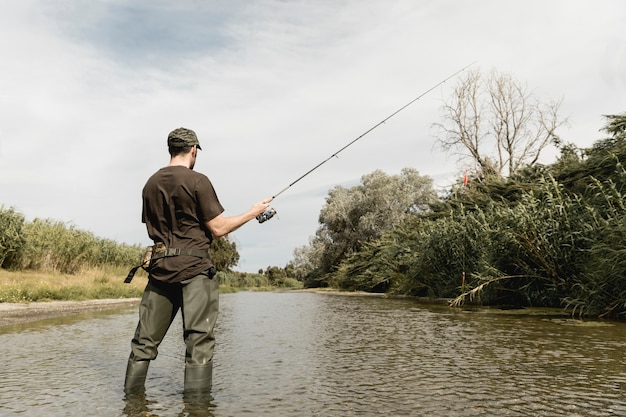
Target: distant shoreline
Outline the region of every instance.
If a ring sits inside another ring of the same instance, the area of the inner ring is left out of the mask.
[[[128,298],[126,299],[100,299],[81,301],[58,301],[42,302],[20,303],[0,303],[0,327],[9,325],[33,322],[46,319],[66,316],[86,312],[100,311],[118,308],[128,307],[139,304],[140,298]]]
[[[140,298],[122,298],[120,299],[99,299],[80,301],[57,301],[41,302],[19,303],[0,303],[0,327],[16,324],[20,324],[53,318],[88,312],[101,311],[119,308],[135,306],[139,304]],[[418,297],[405,297],[391,296],[384,294],[376,293],[340,291],[334,289],[322,288],[315,288],[313,289],[288,289],[276,290],[280,292],[308,292],[332,295],[401,298],[421,299]],[[448,300],[426,298],[420,301],[422,301],[434,304],[443,304],[448,302]]]

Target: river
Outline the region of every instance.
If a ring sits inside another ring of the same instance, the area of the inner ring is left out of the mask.
[[[300,292],[242,292],[221,295],[214,366],[214,384],[211,397],[200,400],[183,397],[184,351],[179,314],[151,366],[144,395],[126,398],[122,390],[126,361],[137,318],[136,308],[86,314],[0,328],[0,416],[274,416],[626,416],[626,323],[573,320],[561,314],[531,310],[453,309],[446,306],[420,304],[416,300],[334,295]]]

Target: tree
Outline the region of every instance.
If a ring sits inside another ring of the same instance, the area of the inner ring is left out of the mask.
[[[218,270],[227,271],[238,264],[240,256],[237,249],[236,243],[227,236],[223,236],[213,240],[210,251],[212,260],[215,266]]]
[[[399,175],[390,176],[379,170],[373,172],[362,177],[361,184],[351,188],[338,186],[330,191],[319,217],[320,226],[311,244],[311,254],[316,256],[316,268],[323,273],[331,272],[349,255],[359,250],[366,242],[370,242],[378,238],[386,231],[391,229],[409,215],[425,211],[430,203],[437,198],[432,186],[432,179],[426,176],[422,176],[415,169],[404,168]]]
[[[293,259],[288,262],[286,268],[293,272],[293,277],[302,282],[305,282],[307,278],[315,269],[317,264],[319,266],[319,256],[316,256],[316,252],[314,244],[314,240],[311,236],[309,239],[309,245],[306,245],[295,248],[293,252]]]
[[[283,281],[287,277],[286,273],[284,269],[276,266],[268,266],[265,271],[264,274],[268,279],[271,284],[276,284],[280,283],[281,279]]]
[[[444,122],[433,125],[440,130],[439,142],[445,151],[457,151],[462,158],[468,158],[476,165],[481,176],[489,175],[508,176],[518,173],[521,168],[535,164],[546,146],[559,141],[555,130],[566,122],[557,115],[562,101],[554,101],[544,104],[527,91],[526,85],[514,80],[510,75],[493,72],[485,81],[478,70],[468,72],[455,89],[451,99],[442,106]]]

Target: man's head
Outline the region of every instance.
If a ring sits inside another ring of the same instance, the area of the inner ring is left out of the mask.
[[[194,146],[198,149],[201,149],[197,136],[194,131],[181,127],[170,132],[168,136],[168,147],[170,155],[172,158],[183,155],[189,154]],[[196,151],[194,151],[192,155],[191,168],[193,169],[196,157]]]
[[[181,148],[190,147],[196,145],[198,149],[202,150],[201,149],[197,136],[194,131],[181,127],[170,132],[168,136],[168,148]]]

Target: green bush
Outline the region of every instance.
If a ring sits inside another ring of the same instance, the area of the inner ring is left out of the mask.
[[[216,275],[220,282],[220,291],[225,292],[233,291],[236,289],[256,289],[279,288],[302,288],[302,283],[296,279],[283,277],[279,279],[271,279],[268,275],[251,273],[226,271],[221,271]]]

